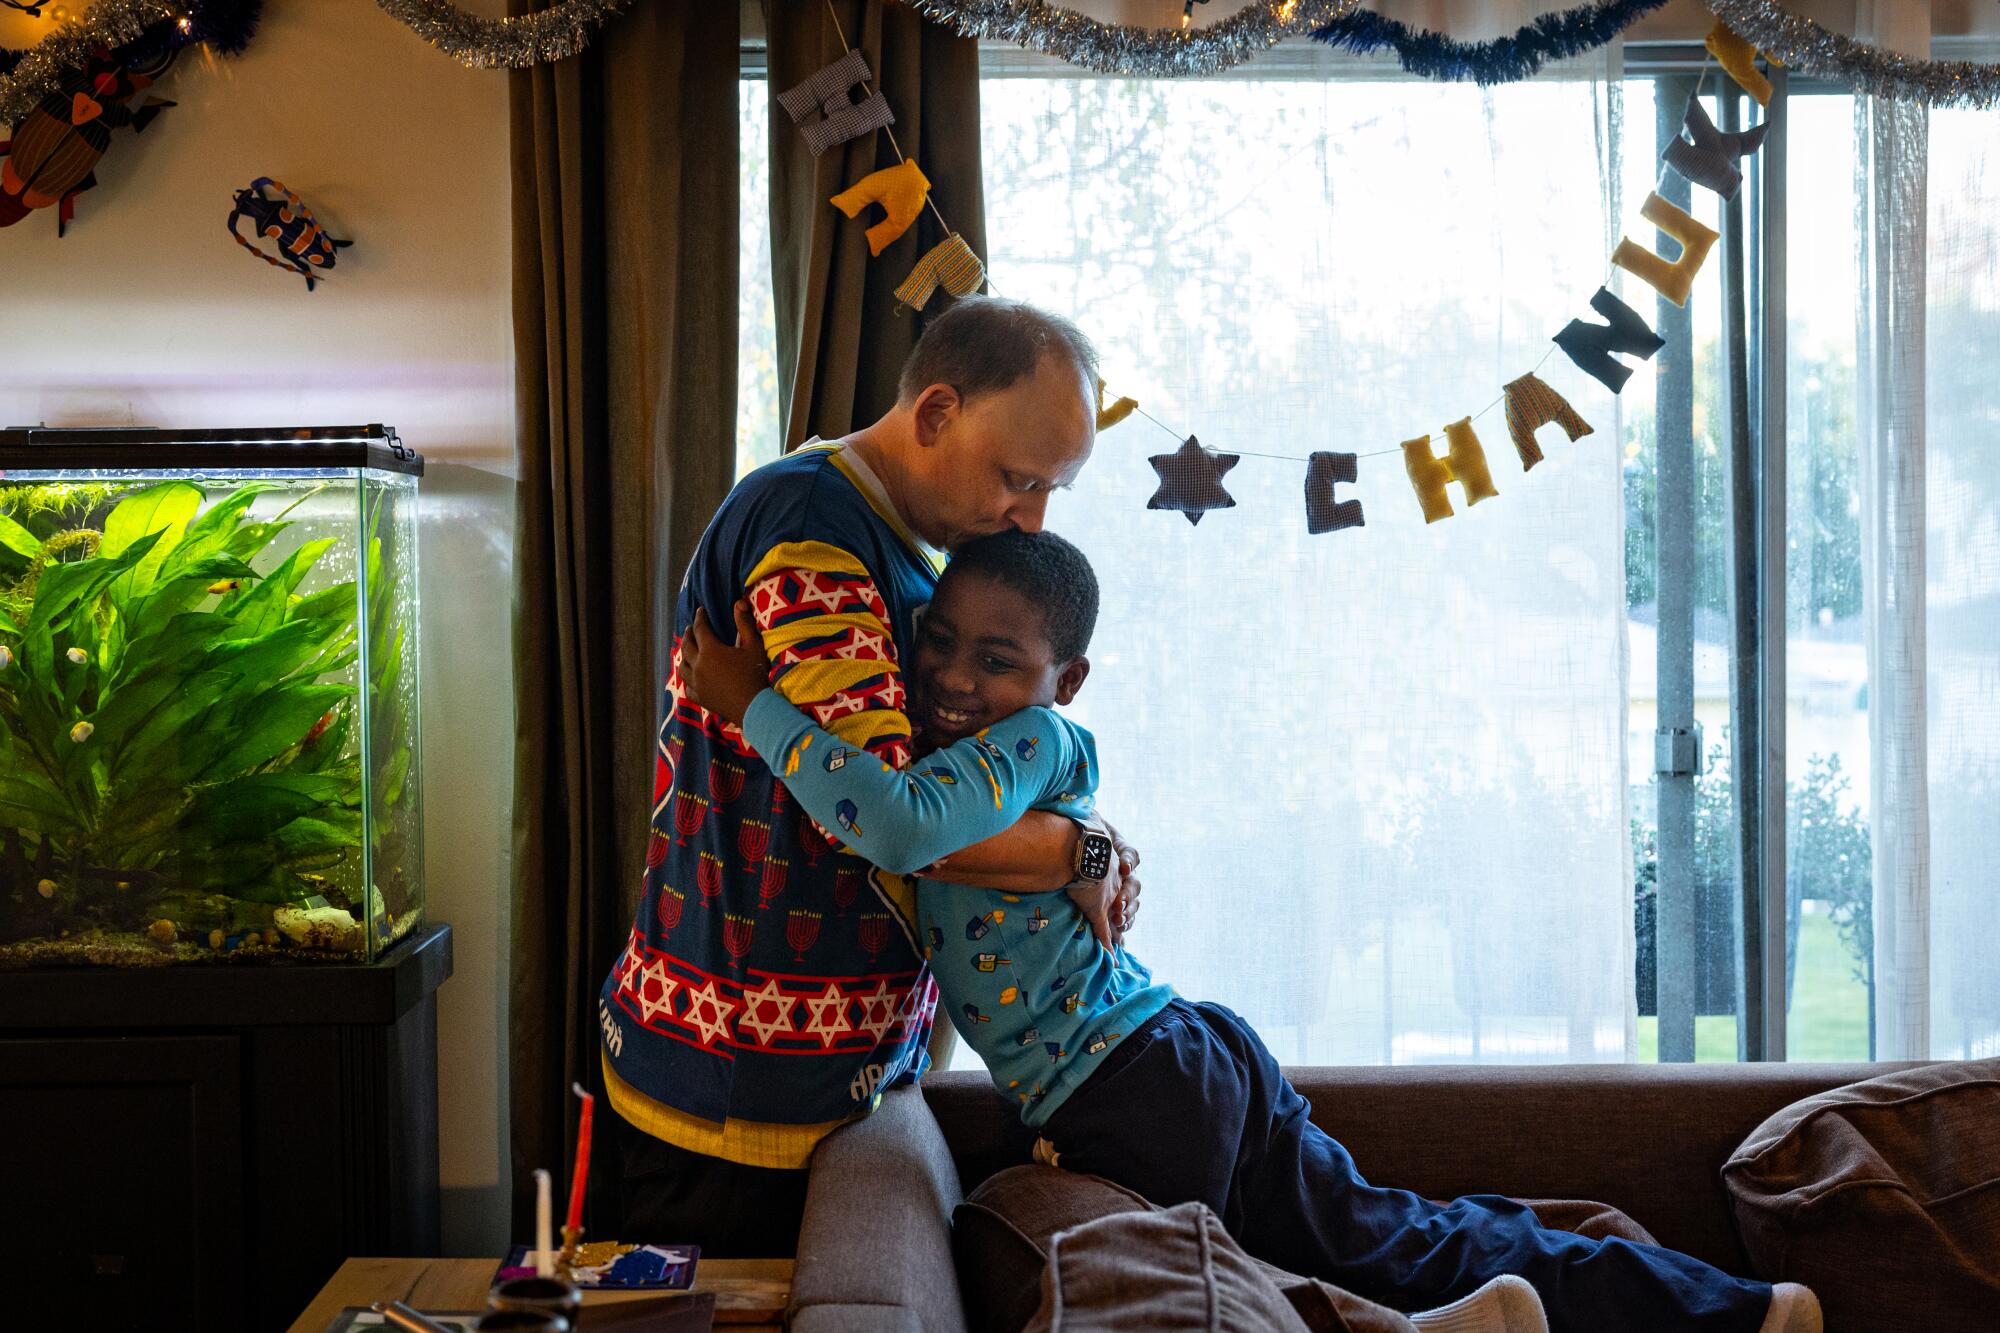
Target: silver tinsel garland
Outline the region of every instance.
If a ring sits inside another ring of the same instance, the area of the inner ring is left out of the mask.
[[[1156,29],[1104,23],[1067,8],[1034,0],[907,0],[926,17],[953,27],[963,35],[1011,42],[1100,73],[1161,77],[1199,76],[1219,73],[1252,58],[1286,37],[1308,33],[1358,10],[1361,0],[1259,0],[1212,26],[1187,29]]]
[[[1769,0],[1708,0],[1709,8],[1733,30],[1792,69],[1850,82],[1857,91],[1892,99],[1923,102],[1930,105],[1988,108],[2000,103],[2000,65],[1961,61],[1920,60],[1873,47],[1833,32],[1808,19],[1791,14]]]
[[[572,57],[586,48],[596,28],[627,6],[631,0],[562,0],[551,7],[520,16],[492,19],[470,16],[448,0],[377,0],[378,6],[436,48],[467,66],[479,68],[519,68]],[[683,3],[712,3],[720,0],[679,0]]]
[[[151,25],[182,16],[180,5],[165,0],[99,0],[82,17],[66,21],[26,52],[7,75],[0,77],[0,126],[12,126],[26,117],[47,94],[57,89],[65,71],[83,66],[95,46],[116,47],[136,39]]]

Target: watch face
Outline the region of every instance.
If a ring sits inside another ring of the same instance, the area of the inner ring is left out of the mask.
[[[1111,866],[1112,844],[1110,839],[1101,833],[1089,832],[1082,835],[1078,868],[1083,879],[1102,880],[1108,875]]]

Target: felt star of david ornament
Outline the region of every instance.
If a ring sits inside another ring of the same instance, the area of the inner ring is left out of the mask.
[[[1149,457],[1149,462],[1160,478],[1160,486],[1147,503],[1147,509],[1179,511],[1195,526],[1206,511],[1236,506],[1236,502],[1223,488],[1221,478],[1240,461],[1240,456],[1214,452],[1203,447],[1195,436],[1190,435],[1177,452]]]

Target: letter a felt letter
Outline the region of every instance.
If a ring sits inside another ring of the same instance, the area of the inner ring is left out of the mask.
[[[1616,393],[1621,391],[1633,371],[1610,355],[1613,351],[1650,360],[1665,343],[1636,312],[1607,290],[1601,287],[1591,300],[1591,306],[1609,322],[1601,325],[1574,320],[1552,339],[1578,367]]]
[[[872,256],[877,256],[917,219],[927,198],[930,183],[913,160],[906,159],[895,166],[873,172],[829,201],[850,218],[857,217],[869,204],[881,204],[887,217],[869,228],[866,233]]]
[[[1463,485],[1468,506],[1497,495],[1482,448],[1467,417],[1446,427],[1446,437],[1451,447],[1443,460],[1431,454],[1429,434],[1403,443],[1407,471],[1428,524],[1454,514],[1445,490],[1446,485],[1454,481]]]
[[[1561,427],[1572,442],[1594,432],[1563,397],[1531,372],[1507,384],[1504,389],[1506,423],[1526,472],[1544,457],[1533,433],[1541,426],[1553,422]]]
[[[1685,138],[1677,137],[1663,155],[1664,161],[1687,180],[1708,189],[1726,199],[1734,199],[1742,187],[1742,173],[1735,164],[1742,158],[1759,150],[1768,129],[1768,120],[1742,133],[1724,134],[1716,129],[1697,98],[1690,98],[1684,117]]]
[[[1612,257],[1612,261],[1654,287],[1663,297],[1678,306],[1685,306],[1695,278],[1719,235],[1658,194],[1649,195],[1641,211],[1641,216],[1680,242],[1682,249],[1679,260],[1671,262],[1626,238],[1622,238]]]
[[[1359,500],[1335,501],[1336,483],[1354,483],[1357,478],[1357,454],[1316,451],[1311,454],[1305,486],[1305,496],[1309,533],[1315,535],[1344,528],[1364,526],[1363,506]]]
[[[1773,90],[1767,78],[1755,68],[1756,47],[1730,28],[1719,17],[1704,42],[1706,48],[1735,82],[1762,107],[1768,107]]]

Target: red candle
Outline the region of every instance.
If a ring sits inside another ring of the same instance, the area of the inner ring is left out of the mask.
[[[588,1171],[594,1102],[593,1096],[577,1084],[573,1084],[573,1091],[583,1100],[579,1121],[575,1163],[573,1169],[565,1229],[580,1232],[583,1218],[583,1208]]]

